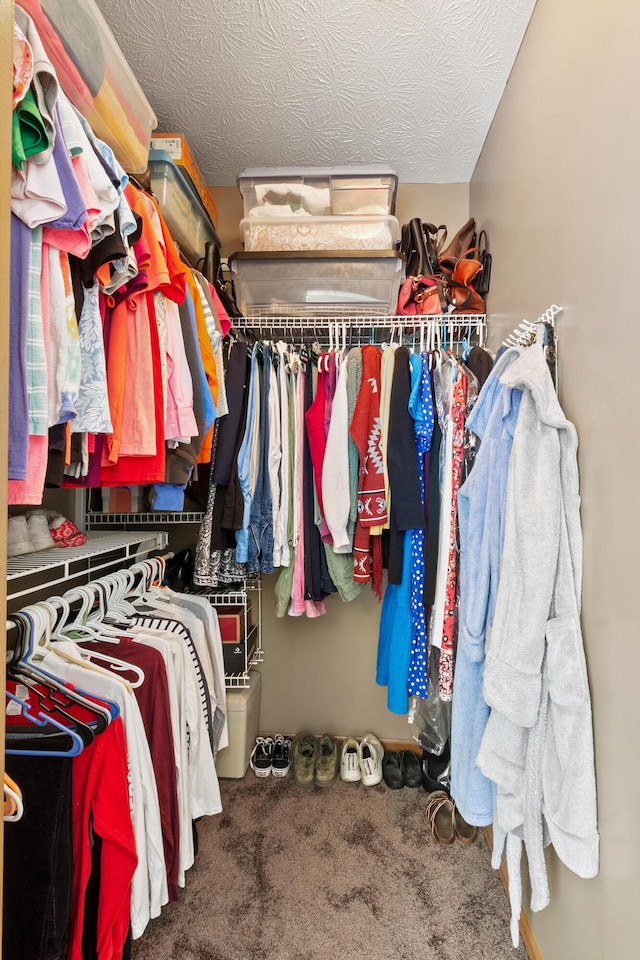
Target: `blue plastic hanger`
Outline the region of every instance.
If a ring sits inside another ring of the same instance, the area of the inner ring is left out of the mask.
[[[6,690],[6,697],[20,705],[22,714],[26,717],[37,727],[55,727],[71,739],[71,747],[67,750],[42,750],[6,748],[5,753],[11,755],[55,757],[75,757],[85,748],[82,739],[76,731],[57,721],[54,717],[48,716],[41,712],[35,715],[31,712],[30,705],[20,698]]]

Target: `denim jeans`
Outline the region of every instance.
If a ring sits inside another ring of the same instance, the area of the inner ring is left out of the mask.
[[[268,469],[269,447],[269,402],[271,350],[266,343],[263,347],[263,370],[260,405],[260,450],[257,483],[251,506],[249,526],[248,567],[250,573],[262,572],[271,574],[274,570],[273,557],[273,546],[274,540],[272,499]]]

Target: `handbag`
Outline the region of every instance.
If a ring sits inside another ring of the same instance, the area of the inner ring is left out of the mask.
[[[438,260],[439,266],[445,273],[452,272],[456,262],[462,258],[467,257],[469,251],[474,245],[476,229],[476,222],[474,218],[470,218],[457,232],[447,247],[440,252]]]
[[[477,290],[476,279],[481,277],[483,268],[481,262],[473,257],[467,257],[457,260],[448,281],[449,303],[453,306],[453,314],[484,314],[486,310],[486,305],[484,300]]]
[[[485,299],[488,295],[490,287],[492,260],[492,255],[488,251],[488,239],[486,231],[483,228],[478,237],[477,244],[477,257],[482,266],[482,270],[474,283],[474,287],[477,293]]]
[[[223,277],[219,246],[211,241],[207,241],[205,245],[205,255],[198,263],[201,267],[203,276],[213,285],[226,311],[230,318],[238,318],[243,316],[236,303],[235,299],[228,289]]]
[[[446,300],[446,295],[441,279],[431,276],[422,276],[418,277],[407,277],[400,289],[397,307],[397,315],[413,316],[418,315],[438,315],[442,313],[442,305]]]
[[[407,260],[407,276],[414,277],[430,276],[439,273],[438,257],[440,249],[446,238],[447,232],[445,225],[436,226],[431,223],[426,223],[417,218],[413,218],[409,223],[403,225],[401,237],[401,251]]]

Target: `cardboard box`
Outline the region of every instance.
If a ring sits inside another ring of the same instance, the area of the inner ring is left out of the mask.
[[[217,211],[215,203],[210,193],[199,168],[196,163],[185,137],[181,134],[169,133],[156,133],[151,139],[151,149],[166,151],[174,162],[183,168],[188,175],[212,221],[216,227]]]
[[[217,609],[218,619],[221,635],[223,642],[238,643],[245,639],[245,608],[242,606],[221,607]],[[247,632],[250,628],[250,610],[247,610]]]
[[[244,673],[248,668],[248,664],[255,648],[255,632],[249,634],[249,639],[242,639],[237,642],[223,641],[223,655],[225,675]]]

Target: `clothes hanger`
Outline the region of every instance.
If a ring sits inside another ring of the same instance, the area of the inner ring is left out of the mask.
[[[24,609],[13,617],[19,632],[18,646],[22,648],[20,656],[11,660],[7,667],[8,674],[15,679],[30,685],[37,683],[44,685],[51,693],[51,700],[66,709],[73,702],[82,707],[92,715],[96,733],[103,732],[112,720],[119,716],[120,710],[116,703],[75,685],[71,687],[63,680],[43,667],[39,661],[52,647],[50,640],[50,622],[49,615],[42,603]],[[78,664],[78,660],[69,656],[65,651],[58,649],[54,653],[70,662]]]
[[[51,716],[47,716],[40,711],[34,715],[29,704],[17,696],[6,690],[6,698],[20,706],[22,715],[28,719],[33,725],[39,728],[55,728],[55,734],[62,733],[71,740],[71,748],[64,750],[21,749],[6,747],[5,753],[10,755],[27,756],[60,757],[70,757],[77,756],[84,748],[83,740],[74,729],[66,726]],[[7,724],[6,739],[9,744],[13,741],[11,726]],[[32,737],[37,734],[30,732]]]
[[[4,778],[4,820],[7,822],[14,822],[20,820],[24,813],[23,798],[20,789],[5,771]]]

